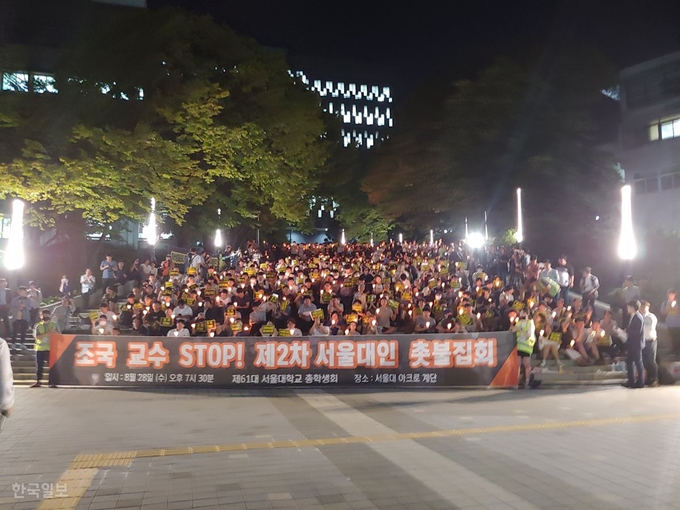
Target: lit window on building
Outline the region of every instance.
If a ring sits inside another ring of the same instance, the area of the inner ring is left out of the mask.
[[[29,74],[26,72],[7,72],[2,74],[2,91],[25,92],[29,92]]]
[[[57,93],[57,90],[55,86],[56,81],[54,76],[42,74],[33,74],[33,91],[36,93]]]

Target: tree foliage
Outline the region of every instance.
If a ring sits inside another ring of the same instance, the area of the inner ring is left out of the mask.
[[[56,70],[57,94],[0,94],[0,195],[24,197],[45,220],[75,210],[89,220],[107,225],[121,218],[144,219],[154,195],[159,212],[179,225],[191,211],[194,218],[217,217],[217,208],[222,208],[224,221],[234,224],[254,219],[261,210],[275,218],[295,222],[304,220],[308,210],[303,199],[313,193],[332,144],[326,137],[326,121],[317,96],[289,75],[284,57],[207,19],[174,10],[131,10],[104,27],[98,26],[61,53]]]
[[[609,204],[616,203],[616,183],[619,178],[614,166],[615,161],[601,145],[600,127],[596,121],[603,102],[610,101],[600,93],[615,77],[610,65],[589,48],[574,46],[528,64],[502,59],[496,61],[474,80],[460,81],[422,93],[412,108],[405,127],[380,148],[363,186],[372,202],[392,218],[400,218],[425,228],[463,223],[463,217],[482,218],[485,210],[489,211],[490,223],[498,233],[513,226],[515,221],[515,188],[524,189],[525,235],[531,244],[550,244],[553,250],[567,250],[592,238],[596,228],[606,224],[615,209]]]

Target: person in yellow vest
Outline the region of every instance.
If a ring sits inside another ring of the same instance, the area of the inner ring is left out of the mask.
[[[50,320],[50,313],[47,309],[42,311],[42,320],[35,326],[34,331],[35,342],[34,345],[37,366],[36,381],[31,387],[41,387],[41,382],[43,374],[44,364],[49,363],[50,347],[50,338],[55,333],[60,333],[56,324]],[[51,381],[51,373],[48,377],[51,388],[57,387]]]
[[[525,378],[523,386],[527,388],[531,387],[530,379],[531,375],[531,358],[536,340],[535,322],[529,318],[527,313],[524,309],[519,312],[519,319],[510,331],[516,332],[517,352],[521,360],[520,371],[520,378],[522,366],[524,369],[524,374]]]

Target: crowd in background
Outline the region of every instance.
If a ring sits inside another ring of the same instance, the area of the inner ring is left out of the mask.
[[[535,325],[535,350],[544,363],[552,356],[560,366],[562,358],[571,358],[582,364],[602,364],[626,353],[626,313],[619,325],[608,310],[599,317],[595,305],[601,283],[588,267],[576,272],[563,254],[554,265],[521,249],[500,247],[490,250],[471,250],[463,244],[422,244],[406,242],[372,246],[368,244],[284,244],[257,249],[253,243],[237,254],[230,249],[212,258],[199,247],[191,250],[180,264],[169,255],[161,264],[135,260],[128,270],[109,256],[100,265],[105,292],[98,311],[92,314],[92,333],[98,335],[135,334],[157,336],[335,336],[455,333],[513,330],[520,319],[528,316]],[[90,294],[96,285],[90,271],[81,277],[82,292]],[[639,290],[627,278],[624,290],[627,298],[639,298]],[[129,294],[119,296],[116,287],[131,280],[135,283]]]

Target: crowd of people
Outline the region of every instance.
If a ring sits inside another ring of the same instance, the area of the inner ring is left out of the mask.
[[[97,314],[92,316],[92,333],[98,335],[135,334],[157,336],[307,336],[460,333],[516,330],[528,318],[533,323],[531,351],[537,353],[544,365],[553,357],[558,367],[569,357],[580,364],[602,364],[626,353],[626,331],[628,316],[624,315],[624,324],[617,324],[609,310],[599,317],[595,309],[600,283],[589,267],[577,274],[565,256],[560,256],[554,266],[521,249],[500,247],[493,252],[467,250],[464,245],[424,244],[408,242],[371,246],[367,244],[286,244],[256,249],[253,244],[236,258],[229,249],[229,256],[210,257],[199,248],[188,253],[182,264],[175,263],[169,255],[158,268],[147,261],[140,265],[137,259],[128,272],[109,256],[101,263],[102,277],[107,289]],[[137,283],[128,295],[118,296],[115,285],[117,270]],[[639,298],[631,293],[632,279],[626,281],[626,293]],[[573,289],[581,296],[569,298]]]
[[[211,337],[342,336],[516,331],[520,357],[529,358],[535,353],[544,367],[551,357],[560,369],[564,359],[571,359],[582,365],[606,363],[628,353],[626,326],[639,308],[645,323],[644,336],[650,352],[645,355],[649,383],[656,384],[656,317],[649,312],[649,303],[641,302],[623,314],[623,324],[617,324],[609,310],[598,316],[595,305],[599,291],[600,281],[587,267],[577,274],[563,254],[554,265],[520,249],[469,250],[464,244],[423,244],[404,242],[373,246],[366,244],[284,244],[257,249],[253,242],[242,252],[227,251],[211,257],[200,248],[192,248],[181,263],[169,255],[158,267],[154,261],[136,259],[129,267],[109,255],[100,263],[101,282],[104,292],[96,310],[90,313],[92,335],[206,336]],[[35,284],[19,289],[15,298],[0,278],[0,318],[8,328],[11,313],[11,337],[13,342],[37,322],[38,310]],[[68,316],[76,311],[70,293],[65,293],[61,304],[45,319],[55,324],[56,332],[69,329]],[[680,321],[674,291],[662,308],[676,345],[680,349]],[[89,268],[80,278],[84,309],[90,307],[89,299],[98,284]],[[641,291],[627,278],[622,289],[628,303],[639,301]],[[131,292],[120,294],[126,282],[132,282]],[[68,280],[63,277],[61,290],[68,290]]]

